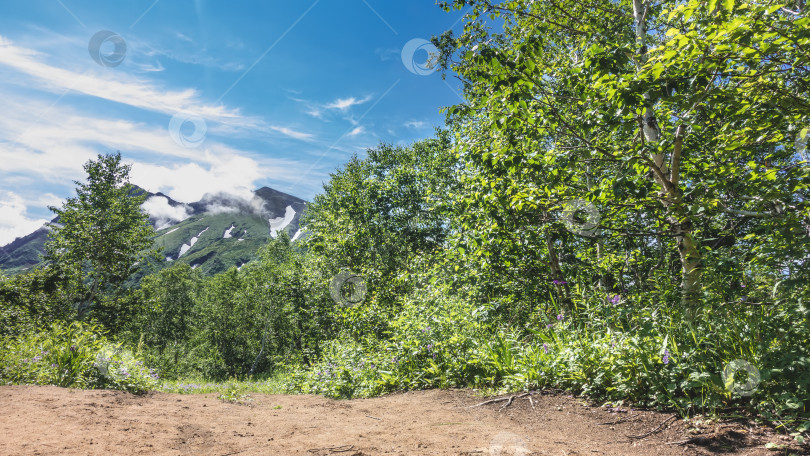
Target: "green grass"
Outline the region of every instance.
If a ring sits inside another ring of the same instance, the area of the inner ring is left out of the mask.
[[[262,379],[250,380],[241,380],[235,379],[219,382],[213,382],[198,378],[188,378],[177,380],[164,380],[157,390],[161,392],[183,394],[207,394],[214,393],[227,394],[232,391],[243,394],[251,393],[260,394],[289,394],[287,385],[291,376],[287,373],[279,371],[275,374]]]

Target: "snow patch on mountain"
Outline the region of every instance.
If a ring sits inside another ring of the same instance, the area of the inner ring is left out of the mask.
[[[283,217],[279,217],[271,219],[269,219],[271,235],[272,238],[276,238],[278,231],[283,229],[290,224],[296,215],[296,211],[289,205],[285,209],[285,214]]]
[[[292,238],[291,241],[295,241],[296,240],[300,237],[302,230],[300,229],[298,229]]]
[[[225,232],[223,236],[223,238],[230,238],[232,237],[231,233],[232,231],[235,227],[236,226],[232,224]]]
[[[184,254],[198,241],[199,237],[209,229],[209,227],[207,227],[196,236],[191,238],[189,244],[184,244],[181,246],[179,254],[178,253],[178,258],[182,256]]]

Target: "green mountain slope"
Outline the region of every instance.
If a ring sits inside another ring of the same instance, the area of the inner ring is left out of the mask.
[[[185,205],[192,215],[184,220],[158,231],[154,245],[159,249],[164,260],[144,267],[132,280],[137,281],[144,275],[178,262],[183,262],[201,270],[204,275],[213,275],[235,266],[240,267],[255,257],[256,251],[283,230],[292,238],[296,237],[300,217],[306,206],[305,200],[265,187],[256,191],[252,201],[243,201],[224,195],[209,196],[201,201]],[[49,229],[44,227],[29,235],[18,239],[8,245],[0,248],[0,269],[9,274],[21,273],[39,264]],[[165,197],[160,194],[149,194],[156,197]],[[183,204],[170,200],[173,205]]]

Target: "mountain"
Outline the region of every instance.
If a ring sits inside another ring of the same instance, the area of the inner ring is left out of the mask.
[[[161,193],[152,193],[137,187],[133,194],[147,193],[148,197],[143,207],[150,215],[150,219],[157,231],[155,244],[164,259],[161,264],[154,265],[153,271],[180,261],[199,269],[206,275],[212,275],[226,270],[233,266],[240,267],[252,259],[259,248],[283,231],[295,240],[300,236],[299,219],[306,207],[306,201],[268,187],[263,187],[253,192],[252,197],[226,194],[207,194],[199,201],[187,204],[175,200]],[[10,274],[23,272],[39,264],[50,227],[46,224],[34,232],[0,248],[0,269]],[[59,223],[56,218],[49,223]]]

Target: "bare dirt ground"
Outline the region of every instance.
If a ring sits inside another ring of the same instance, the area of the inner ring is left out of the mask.
[[[736,423],[721,423],[696,429],[671,414],[591,406],[579,399],[561,395],[539,393],[514,399],[506,409],[504,401],[469,407],[484,401],[468,390],[407,392],[371,399],[339,401],[316,396],[254,395],[248,406],[220,401],[216,394],[186,395],[155,393],[143,396],[104,390],[74,390],[48,386],[0,386],[0,455],[123,455],[142,454],[242,456],[257,455],[360,456],[383,455],[523,456],[536,455],[751,455],[806,454],[799,448],[774,452],[763,448],[767,441],[790,446],[790,441],[766,428]]]

